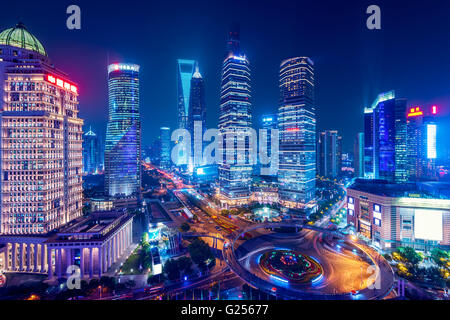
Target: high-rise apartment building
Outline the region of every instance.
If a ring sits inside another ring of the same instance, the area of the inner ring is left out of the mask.
[[[279,151],[279,169],[278,174],[280,203],[285,207],[301,209],[309,202],[315,198],[316,154],[316,119],[314,97],[314,63],[309,57],[294,57],[282,61],[280,68],[280,100],[278,112],[278,127],[280,136]]]

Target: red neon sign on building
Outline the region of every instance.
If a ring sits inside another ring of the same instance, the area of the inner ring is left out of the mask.
[[[49,74],[46,78],[47,81],[60,87],[66,90],[70,91],[74,93],[78,93],[78,88],[74,85],[67,82],[61,79]]]

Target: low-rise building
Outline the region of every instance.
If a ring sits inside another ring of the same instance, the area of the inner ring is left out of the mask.
[[[356,232],[380,248],[388,250],[401,246],[410,246],[420,250],[429,250],[437,246],[450,248],[450,199],[448,195],[450,184],[436,183],[432,189],[428,183],[418,183],[396,184],[380,180],[368,180],[358,179],[347,189],[347,222],[354,227]]]
[[[32,235],[23,236],[19,235],[8,235],[0,236],[0,243],[5,246],[5,253],[4,271],[9,272],[15,272],[48,274],[49,280],[55,277],[60,278],[72,273],[68,267],[75,266],[80,268],[81,276],[89,278],[100,277],[117,261],[132,243],[132,226],[133,216],[119,211],[110,211],[108,212],[96,212],[87,217],[82,217],[74,220],[55,231],[40,236]]]

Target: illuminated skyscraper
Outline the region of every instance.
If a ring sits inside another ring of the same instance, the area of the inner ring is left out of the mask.
[[[90,129],[83,136],[83,169],[84,173],[89,174],[97,173],[102,168],[101,157],[102,149],[100,140],[97,134]]]
[[[191,154],[190,165],[192,169],[194,169],[200,166],[204,165],[202,154],[204,146],[203,135],[206,130],[206,105],[205,94],[204,81],[199,71],[198,65],[196,65],[196,69],[191,79],[188,121],[188,129],[191,135]]]
[[[141,127],[139,109],[139,66],[134,64],[118,63],[108,65],[109,117],[107,127],[105,154],[105,190],[107,195],[113,197],[120,197],[139,196],[141,184],[141,169],[140,165],[141,155]]]
[[[280,142],[279,146],[280,152],[278,177],[280,204],[290,208],[302,208],[315,197],[316,153],[316,125],[314,95],[314,65],[312,59],[305,57],[297,57],[283,60],[280,67],[280,102],[278,112],[278,127],[280,135]]]
[[[164,169],[169,169],[171,165],[171,148],[170,150],[171,142],[171,137],[170,128],[168,127],[161,127],[160,130],[160,166]]]
[[[275,114],[267,114],[262,116],[262,129],[266,131],[267,138],[265,146],[267,151],[267,156],[271,158],[272,163],[268,164],[260,164],[260,157],[258,157],[258,164],[257,163],[258,170],[257,174],[273,176],[277,176],[278,171],[279,159],[278,155],[273,154],[272,149],[272,132],[278,128],[277,115]],[[261,152],[262,142],[260,139],[259,147],[260,147],[259,152]]]
[[[223,62],[221,88],[220,114],[219,117],[219,130],[223,146],[220,152],[222,157],[219,169],[219,178],[220,194],[222,197],[222,203],[227,206],[239,205],[247,202],[250,195],[251,178],[253,162],[251,145],[249,136],[252,123],[252,119],[250,73],[249,61],[240,48],[239,30],[237,26],[229,32],[229,39],[227,43],[227,53]]]
[[[317,154],[318,152],[318,171],[319,175],[324,177],[335,178],[339,176],[341,172],[342,166],[342,137],[338,135],[338,132],[333,130],[326,130],[328,131],[321,132],[318,137]]]
[[[354,161],[355,177],[358,178],[364,178],[364,134],[365,133],[361,132],[356,135],[356,138],[354,144]]]
[[[0,235],[22,235],[45,234],[82,215],[82,132],[83,120],[78,117],[78,86],[64,73],[53,66],[42,44],[20,23],[15,27],[0,32],[0,125],[2,157],[0,163],[1,192],[0,197]],[[14,257],[16,247],[14,243],[11,253]]]
[[[177,59],[177,72],[178,94],[178,128],[188,129],[189,106],[191,89],[191,80],[194,73],[196,64],[196,60]]]
[[[409,109],[407,116],[407,148],[408,176],[411,181],[436,178],[436,166],[437,150],[436,146],[437,126],[435,119],[437,112],[437,106],[432,106],[430,111],[428,114],[422,107],[413,107]]]
[[[367,178],[387,180],[391,182],[405,182],[407,178],[406,130],[406,100],[396,98],[394,90],[379,95],[370,108],[365,108],[365,156],[366,163],[365,170],[365,174]]]

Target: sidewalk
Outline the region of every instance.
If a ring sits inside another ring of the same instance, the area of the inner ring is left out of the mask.
[[[123,264],[128,258],[131,254],[138,246],[140,244],[132,243],[119,258],[115,263],[111,265],[107,272],[103,275],[112,277],[116,275],[120,268]]]

